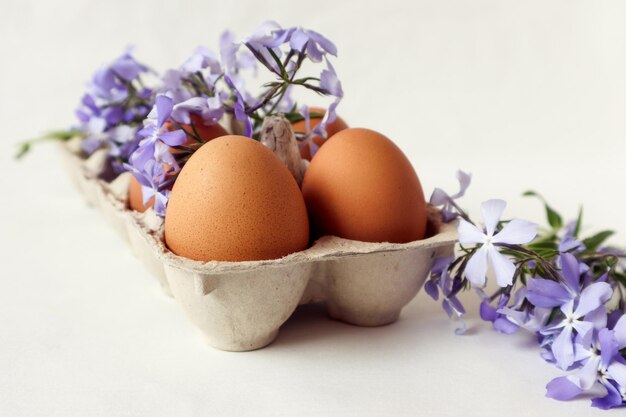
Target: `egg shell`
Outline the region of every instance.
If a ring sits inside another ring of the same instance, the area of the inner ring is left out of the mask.
[[[268,148],[256,141],[245,137],[230,135],[212,140],[197,150],[183,167],[172,189],[165,219],[165,241],[170,250],[178,255],[200,261],[235,261],[276,259],[307,248],[309,233],[308,217],[302,195],[293,177],[286,167]]]
[[[307,170],[302,185],[302,190],[310,217],[313,238],[329,235],[360,241],[403,243],[423,239],[426,231],[427,217],[427,208],[420,182],[410,162],[398,147],[384,135],[368,129],[350,128],[333,135],[318,152]]]
[[[220,124],[204,125],[201,118],[196,115],[191,115],[191,120],[193,121],[195,128],[195,132],[206,142],[207,142],[217,137],[224,136],[228,134],[224,128]],[[147,204],[144,205],[143,200],[142,187],[134,176],[131,180],[129,191],[129,207],[134,210],[140,212],[144,212],[154,204],[154,197],[149,200]],[[180,126],[184,131],[191,135],[195,134],[192,126],[184,124]],[[175,128],[171,122],[167,122],[163,125],[169,130],[175,130]],[[175,149],[169,149],[174,154],[178,153]]]
[[[340,131],[348,128],[347,124],[344,120],[337,116],[333,122],[326,127],[327,137],[329,138]],[[301,157],[310,161],[312,157],[311,152],[310,145],[308,142],[304,142],[300,148]],[[304,119],[296,122],[292,123],[292,128],[295,133],[306,133],[306,125]],[[313,141],[316,145],[320,147],[328,140],[318,135],[314,135],[309,140]],[[320,123],[321,123],[322,118],[310,118],[310,128],[312,129]],[[309,109],[310,113],[326,114],[326,109],[315,107]]]

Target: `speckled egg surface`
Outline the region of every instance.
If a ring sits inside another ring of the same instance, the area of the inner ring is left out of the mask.
[[[312,161],[305,175],[302,185],[302,190],[310,217],[313,238],[329,235],[360,241],[403,243],[423,239],[426,231],[427,215],[426,204],[420,182],[410,162],[399,148],[385,136],[372,130],[360,128],[349,128],[336,133],[320,149]]]
[[[199,261],[238,261],[276,259],[307,248],[309,236],[309,224],[304,200],[296,182],[286,167],[268,148],[256,141],[245,137],[230,135],[212,140],[195,152],[183,168],[173,187],[165,218],[165,243],[175,254]]]

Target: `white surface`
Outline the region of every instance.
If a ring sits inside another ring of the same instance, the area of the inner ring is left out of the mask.
[[[531,337],[498,335],[477,319],[475,302],[469,302],[471,334],[458,338],[437,305],[421,293],[393,326],[371,329],[353,327],[329,320],[316,308],[301,309],[284,327],[276,343],[260,351],[236,354],[210,350],[173,302],[160,295],[158,287],[94,210],[87,208],[67,182],[53,148],[44,146],[19,165],[10,160],[9,150],[16,140],[69,124],[83,85],[95,67],[113,58],[128,42],[138,45],[138,55],[158,69],[178,65],[199,43],[215,48],[219,31],[228,26],[243,36],[265,18],[315,28],[335,41],[341,54],[336,66],[347,96],[339,111],[351,125],[378,129],[395,140],[412,159],[428,194],[435,184],[454,189],[454,171],[460,167],[474,173],[474,184],[463,204],[476,214],[481,200],[498,196],[511,202],[507,214],[542,221],[538,203],[518,197],[527,188],[539,190],[569,217],[584,203],[590,228],[611,227],[626,235],[623,220],[626,136],[626,4],[621,2],[537,1],[456,1],[376,2],[367,7],[359,2],[316,1],[313,7],[291,1],[270,1],[260,10],[258,3],[167,1],[0,1],[0,125],[3,129],[0,186],[0,415],[5,416],[230,416],[374,416],[378,415],[497,416],[588,416],[608,414],[590,408],[587,400],[561,403],[544,398],[544,385],[559,372],[540,359]]]

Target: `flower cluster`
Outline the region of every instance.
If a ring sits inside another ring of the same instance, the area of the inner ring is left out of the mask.
[[[203,47],[197,48],[181,66],[163,72],[155,86],[145,87],[142,77],[147,74],[156,74],[134,58],[131,50],[95,73],[76,113],[79,123],[76,129],[54,133],[21,144],[17,156],[23,156],[36,141],[48,139],[67,140],[76,135],[82,136],[81,146],[85,155],[89,156],[99,149],[107,149],[109,157],[102,178],[109,181],[124,171],[130,171],[142,186],[144,205],[153,200],[157,215],[164,216],[172,184],[188,159],[205,142],[226,131],[221,125],[258,141],[264,118],[281,113],[291,122],[305,120],[306,132],[295,132],[301,146],[309,146],[312,156],[317,149],[312,136],[327,137],[326,127],[336,119],[335,111],[343,96],[342,87],[330,59],[337,56],[337,49],[333,43],[317,32],[299,27],[284,28],[273,22],[265,22],[251,36],[237,42],[233,33],[225,31],[220,38],[218,55]],[[292,98],[295,88],[332,98],[324,115],[310,110],[306,105],[300,106]],[[250,78],[271,78],[255,90],[248,89]],[[322,65],[322,69],[311,75],[301,75],[308,63]],[[320,118],[319,123],[311,124],[311,118]]]
[[[233,95],[233,109],[238,120],[245,124],[247,133],[257,132],[261,125],[263,118],[278,113],[283,113],[291,121],[306,120],[307,132],[298,132],[297,136],[302,145],[311,143],[310,138],[314,135],[326,137],[326,126],[334,121],[336,117],[335,110],[343,96],[343,89],[328,55],[337,57],[337,48],[332,42],[317,32],[297,27],[282,28],[274,22],[266,22],[239,45],[228,48],[222,47],[222,57],[227,62],[241,62],[248,63],[250,54],[276,79],[265,84],[262,93],[254,98],[245,92],[235,80],[237,75],[236,67],[227,67],[226,78],[231,80],[230,84]],[[304,88],[317,94],[333,97],[333,101],[324,115],[311,114],[307,106],[298,107],[290,96],[296,87]],[[311,76],[300,76],[301,67],[307,60],[317,64],[324,64],[325,68],[318,74]],[[310,124],[310,117],[322,117],[321,122],[311,129]],[[237,59],[239,46],[245,46],[243,58]]]
[[[612,232],[604,231],[584,239],[579,238],[582,219],[582,211],[575,221],[564,226],[561,216],[544,202],[550,228],[538,234],[536,224],[517,219],[506,221],[501,220],[506,204],[503,200],[489,200],[482,204],[483,227],[477,226],[454,200],[463,195],[469,183],[469,175],[458,173],[462,191],[452,196],[439,189],[434,192],[430,202],[443,208],[444,220],[451,221],[458,218],[459,256],[435,259],[426,288],[427,293],[437,300],[440,291],[444,296],[443,307],[448,315],[462,319],[465,310],[456,296],[461,290],[473,287],[481,298],[480,317],[491,324],[499,333],[510,334],[521,328],[537,335],[542,357],[568,374],[548,382],[546,396],[565,401],[585,393],[591,396],[593,406],[604,409],[626,406],[626,265],[624,261],[626,254],[603,245]],[[489,269],[495,278],[498,288],[492,295],[484,291]],[[525,194],[540,197],[532,191]]]
[[[121,164],[127,160],[137,144],[136,135],[152,106],[153,99],[153,91],[142,84],[141,76],[151,71],[148,67],[140,63],[133,57],[132,50],[129,49],[109,65],[96,71],[87,87],[87,91],[82,97],[80,107],[75,111],[79,122],[77,129],[84,137],[81,143],[82,149],[86,155],[90,155],[100,148],[106,148],[111,158],[111,166],[116,174],[122,171]]]
[[[212,138],[202,135],[202,129],[223,122],[226,114],[236,121],[243,134],[254,139],[258,138],[264,118],[281,112],[291,121],[303,119],[309,120],[310,115],[306,107],[300,112],[291,97],[292,89],[299,87],[334,98],[320,123],[306,135],[300,138],[304,142],[313,134],[326,135],[325,127],[335,119],[335,109],[343,95],[340,83],[327,55],[336,56],[336,48],[332,43],[317,32],[295,27],[284,29],[272,21],[261,26],[254,34],[240,42],[235,42],[232,32],[226,32],[220,37],[220,56],[200,47],[180,68],[167,70],[162,77],[162,86],[157,90],[155,104],[144,122],[144,128],[137,132],[138,143],[125,166],[142,185],[144,204],[154,198],[156,214],[164,216],[171,186],[182,167],[197,148]],[[246,75],[256,75],[261,67],[266,69],[274,80],[263,85],[258,95],[248,92]],[[326,64],[319,77],[299,76],[301,67],[307,61]]]

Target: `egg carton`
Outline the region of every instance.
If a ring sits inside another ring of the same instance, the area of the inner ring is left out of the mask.
[[[327,235],[307,249],[275,260],[241,262],[199,262],[178,256],[168,250],[163,241],[163,221],[150,210],[143,214],[127,209],[127,195],[131,174],[125,173],[108,183],[98,179],[98,173],[104,163],[105,152],[97,152],[88,159],[81,159],[75,141],[61,145],[61,152],[70,178],[89,204],[99,208],[106,220],[130,246],[133,252],[158,281],[164,293],[173,297],[190,319],[201,330],[210,346],[229,351],[247,351],[264,347],[275,339],[280,327],[300,304],[324,303],[330,317],[358,326],[380,326],[396,321],[403,307],[413,299],[422,287],[435,256],[452,254],[457,232],[453,225],[441,223],[439,211],[430,208],[428,226],[430,238],[403,244],[358,242]]]

